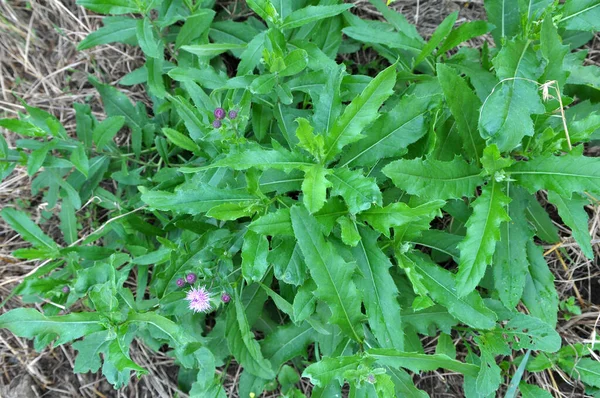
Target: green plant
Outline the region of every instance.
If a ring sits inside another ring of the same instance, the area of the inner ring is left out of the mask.
[[[559,300],[538,241],[560,242],[557,231],[535,195],[543,189],[587,257],[594,258],[584,206],[600,192],[600,160],[584,155],[584,142],[600,138],[600,68],[584,65],[586,52],[577,50],[600,29],[599,0],[557,2],[486,0],[489,21],[472,21],[454,28],[457,13],[449,15],[426,42],[404,18],[378,0],[371,0],[387,21],[364,20],[351,13],[351,6],[334,0],[286,2],[247,0],[254,15],[242,21],[229,19],[240,12],[241,1],[218,13],[212,1],[78,0],[79,5],[106,15],[103,26],[79,44],[80,50],[115,41],[142,47],[147,63],[123,78],[120,85],[146,84],[153,107],[133,103],[119,90],[90,77],[102,98],[107,118],[99,122],[86,104],[76,104],[77,136],[71,138],[53,115],[29,106],[19,119],[0,119],[0,125],[24,137],[13,150],[0,138],[1,175],[4,179],[16,164],[26,165],[34,192],[43,192],[48,215],[59,214],[63,243],[52,240],[20,210],[5,208],[0,215],[33,247],[15,251],[15,257],[45,260],[13,291],[27,302],[43,302],[44,313],[22,307],[0,316],[0,326],[34,340],[35,347],[72,342],[78,353],[75,372],[99,371],[117,388],[127,383],[132,370],[140,377],[147,371],[129,359],[129,346],[134,338],[157,350],[167,344],[181,369],[180,387],[194,397],[225,396],[216,367],[229,367],[233,358],[244,368],[239,387],[241,397],[279,387],[286,397],[305,396],[296,386],[301,374],[313,383],[312,397],[333,396],[347,382],[352,396],[427,396],[413,384],[410,373],[444,368],[463,374],[466,397],[491,396],[510,379],[509,393],[544,394],[521,381],[524,371],[541,371],[557,365],[592,388],[600,387],[596,361],[573,359],[592,353],[593,345],[566,352],[556,328]],[[366,46],[381,57],[370,66],[389,65],[374,77],[354,73],[335,58],[339,52],[354,52]],[[496,47],[469,48],[462,43],[491,31]],[[418,336],[439,336],[435,354],[426,354]],[[89,212],[94,230],[82,233],[82,212]],[[516,370],[500,358],[517,355],[523,366]],[[454,339],[468,350],[467,358],[457,358]],[[113,140],[125,128],[129,138]]]

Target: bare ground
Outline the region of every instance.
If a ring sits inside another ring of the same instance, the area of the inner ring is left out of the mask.
[[[74,0],[0,0],[0,117],[15,117],[22,109],[19,99],[55,114],[70,132],[75,131],[73,103],[89,101],[102,118],[97,92],[87,83],[87,74],[96,75],[104,81],[113,83],[143,63],[142,53],[137,49],[122,45],[107,45],[81,52],[76,51],[76,44],[101,25],[101,17],[77,7]],[[115,392],[100,374],[73,374],[74,351],[69,347],[48,348],[39,353],[34,351],[31,342],[15,337],[7,330],[0,330],[0,396],[24,398],[39,397],[159,397],[186,396],[177,389],[176,370],[170,358],[135,342],[131,350],[132,359],[150,371],[150,375],[138,380],[132,376],[130,386]],[[559,331],[567,343],[590,342],[596,339],[595,331],[600,318],[599,264],[586,259],[572,239],[568,229],[557,223],[563,237],[561,247],[548,247],[545,255],[556,277],[556,285],[563,300],[574,295],[582,308],[582,314],[559,322]],[[429,36],[445,16],[454,11],[459,11],[459,22],[483,18],[484,12],[481,2],[434,0],[427,1],[399,0],[393,5],[415,24],[423,35]],[[57,218],[43,219],[41,197],[32,195],[29,187],[31,180],[24,168],[19,167],[0,184],[0,208],[18,203],[27,209],[49,235],[59,235]],[[0,220],[0,301],[6,299],[11,291],[26,275],[39,266],[36,262],[22,261],[11,256],[13,250],[27,245]],[[415,379],[417,385],[435,397],[455,397],[461,395],[461,377],[454,374],[431,372]],[[581,387],[567,375],[555,370],[532,375],[529,382],[550,390],[555,397],[584,396]],[[594,242],[600,242],[600,212],[596,203],[587,209],[591,215],[590,228]],[[225,379],[229,396],[237,396],[238,367],[230,366]],[[375,18],[381,17],[366,0],[354,1],[360,13]],[[600,39],[598,35],[590,45],[589,63],[600,63]],[[130,98],[146,101],[142,87],[133,86],[127,93]],[[19,298],[11,298],[0,313],[23,305]],[[424,339],[426,350],[433,352],[436,339]],[[9,144],[14,147],[14,136],[7,133]],[[480,38],[473,46],[483,43]],[[91,232],[84,228],[82,235]],[[594,248],[599,255],[597,243]]]

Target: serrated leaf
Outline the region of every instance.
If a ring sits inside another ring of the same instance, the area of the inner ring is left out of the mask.
[[[343,243],[349,246],[356,247],[361,238],[357,230],[356,223],[347,216],[343,216],[337,219],[337,223],[339,224],[341,232],[341,238]]]
[[[3,219],[17,232],[18,232],[23,239],[33,244],[34,247],[41,249],[47,250],[50,252],[58,252],[58,245],[48,236],[34,223],[29,218],[25,213],[6,206],[0,213]]]
[[[559,360],[559,364],[569,375],[578,379],[590,386],[600,388],[600,362],[595,359],[589,358],[570,358]]]
[[[341,4],[337,5],[322,5],[314,6],[310,5],[299,9],[293,12],[285,18],[281,27],[282,30],[297,28],[310,23],[323,19],[335,16],[349,9],[355,5],[352,4]]]
[[[326,386],[333,380],[337,380],[341,385],[344,381],[344,373],[347,371],[356,370],[360,364],[365,364],[367,365],[375,361],[374,359],[357,355],[351,356],[329,357],[323,357],[320,361],[312,364],[303,371],[302,376],[308,378],[315,386]]]
[[[225,334],[229,350],[239,363],[243,366],[245,370],[256,376],[266,379],[273,379],[275,375],[270,363],[264,358],[259,345],[250,329],[241,300],[240,296],[236,293],[232,305],[228,308]]]
[[[379,116],[378,109],[387,98],[392,94],[396,78],[395,65],[392,65],[377,75],[367,86],[358,97],[357,97],[347,106],[330,131],[328,131],[325,137],[325,161],[331,161],[341,150],[347,144],[357,141],[362,138],[361,133],[364,128]]]
[[[441,214],[439,209],[446,203],[441,200],[434,200],[412,208],[405,203],[401,202],[393,203],[384,207],[374,207],[359,214],[358,217],[360,220],[365,221],[376,230],[389,237],[389,228],[399,227],[417,220],[430,220]]]
[[[272,236],[294,236],[289,209],[285,208],[281,208],[276,211],[265,215],[253,221],[248,227],[248,229],[256,233]]]
[[[572,154],[562,156],[544,155],[530,160],[517,162],[507,170],[514,179],[532,194],[542,189],[553,191],[566,199],[570,199],[573,193],[586,191],[595,194],[600,194],[600,159]]]
[[[323,151],[324,143],[322,135],[315,135],[313,132],[313,128],[308,121],[304,118],[299,118],[295,120],[298,124],[295,134],[298,139],[298,146],[306,150],[311,154],[317,159],[320,159],[323,155]]]
[[[485,144],[477,129],[478,120],[481,103],[465,81],[451,68],[443,64],[437,64],[438,80],[444,92],[444,96],[457,125],[457,130],[463,141],[463,148],[471,161],[475,160],[477,163],[482,155]]]
[[[415,59],[413,65],[417,66],[429,56],[432,54],[435,49],[448,35],[451,31],[454,24],[458,16],[458,12],[453,12],[446,17],[443,21],[439,23],[429,40],[425,45],[419,54]]]
[[[242,274],[249,283],[262,280],[266,272],[269,265],[267,261],[267,257],[269,249],[269,243],[266,236],[257,234],[249,230],[244,236],[244,242],[242,248]]]
[[[552,398],[552,394],[550,392],[543,389],[537,386],[521,382],[519,385],[519,390],[521,393],[522,398]]]
[[[476,37],[481,36],[489,32],[494,26],[486,21],[475,20],[477,21],[473,21],[465,22],[448,34],[442,46],[438,49],[437,54],[442,55],[460,44],[468,41]]]
[[[95,129],[93,131],[92,136],[97,148],[102,149],[110,142],[123,126],[125,122],[125,118],[122,116],[114,116],[108,118],[96,125]]]
[[[321,164],[317,164],[306,170],[304,180],[302,184],[303,202],[306,207],[311,214],[320,210],[323,206],[326,200],[326,190],[331,184],[326,177],[329,173],[329,170],[324,168]]]
[[[398,300],[398,291],[389,270],[392,265],[388,258],[377,245],[377,239],[379,234],[365,227],[361,227],[357,230],[361,236],[357,246],[352,250],[353,256],[362,275],[356,279],[357,286],[369,299],[364,301],[370,328],[382,348],[394,348],[401,351],[404,347],[402,325]]]
[[[518,313],[506,324],[502,332],[505,335],[514,339],[512,345],[514,350],[529,349],[550,352],[556,352],[561,346],[561,338],[554,328],[546,323],[537,318],[523,314]]]
[[[427,125],[425,119],[429,106],[432,101],[431,97],[421,97],[414,95],[403,96],[393,109],[384,114],[367,129],[366,137],[348,147],[343,153],[339,163],[343,167],[372,166],[382,159],[395,156],[399,156],[405,153],[408,146],[417,141],[427,133]]]
[[[519,4],[518,0],[485,0],[484,2],[488,20],[496,27],[492,32],[496,46],[501,47],[503,38],[511,38],[521,31]]]
[[[331,196],[339,195],[343,198],[351,213],[355,214],[368,209],[374,204],[382,206],[382,196],[380,191],[374,178],[365,177],[360,169],[352,171],[347,168],[335,168],[333,173],[327,175],[327,179],[331,182]]]
[[[497,243],[493,259],[493,271],[495,287],[503,304],[508,308],[515,308],[522,295],[528,273],[527,246],[533,235],[526,218],[527,194],[521,187],[508,185],[508,191],[511,201],[508,207],[508,213],[510,220],[502,224],[500,228],[500,239]]]
[[[600,31],[600,2],[597,0],[567,0],[564,5],[563,11],[563,15],[559,23],[567,29],[571,30],[595,32]]]
[[[294,239],[289,238],[285,238],[280,240],[272,240],[272,248],[268,256],[268,261],[273,264],[274,274],[276,278],[288,284],[298,286],[302,285],[308,276],[308,272],[299,247]],[[291,221],[289,221],[290,227],[291,230]]]
[[[342,66],[328,68],[324,71],[328,77],[324,89],[320,92],[314,104],[315,110],[314,114],[312,118],[312,122],[318,132],[323,132],[330,131],[340,114],[342,107],[340,89],[345,72]]]
[[[180,189],[173,193],[164,191],[148,191],[142,195],[142,200],[149,206],[158,210],[163,210],[174,211],[181,214],[199,214],[204,213],[219,205],[229,203],[234,203],[250,205],[257,203],[257,199],[255,196],[235,190],[220,189],[209,185],[203,184],[194,189]]]
[[[556,80],[561,88],[566,81],[569,74],[567,70],[564,66],[564,61],[565,57],[570,51],[569,45],[562,45],[562,40],[554,24],[552,19],[549,14],[543,21],[540,36],[540,49],[543,56],[547,62],[541,81],[548,82],[546,81]]]
[[[76,357],[73,371],[76,373],[96,372],[101,368],[102,362],[100,355],[106,345],[108,338],[108,331],[100,331],[87,335],[84,339],[77,341],[72,344],[73,348],[78,351],[77,357]]]
[[[479,130],[481,135],[489,144],[493,143],[497,145],[501,152],[510,151],[519,145],[524,136],[533,136],[534,132],[531,114],[543,114],[545,110],[540,98],[536,81],[542,73],[541,64],[529,41],[520,40],[508,42],[493,60],[498,76],[501,81],[487,98],[482,107],[479,122]]]
[[[553,191],[548,191],[548,200],[557,207],[560,216],[562,220],[572,231],[572,235],[588,259],[593,260],[595,256],[591,243],[591,239],[588,227],[589,216],[583,207],[589,204],[589,200],[577,194],[573,195],[571,199],[565,199]]]
[[[474,291],[465,296],[461,297],[456,293],[456,282],[453,275],[448,271],[438,266],[422,255],[417,256],[413,254],[396,256],[401,261],[409,261],[412,267],[421,276],[421,282],[428,291],[433,300],[447,308],[451,315],[452,315],[460,321],[474,328],[481,329],[491,329],[495,326],[496,318],[496,314],[486,307],[478,292]]]
[[[366,355],[378,361],[378,363],[395,368],[401,367],[406,368],[414,372],[438,370],[437,369],[442,368],[452,370],[470,376],[476,376],[479,369],[477,366],[455,360],[445,355],[439,354],[435,354],[431,355],[411,352],[403,352],[398,350],[387,348],[374,348],[366,351]]]
[[[527,247],[527,256],[529,263],[529,271],[527,276],[522,298],[523,302],[527,307],[531,315],[540,319],[554,327],[557,322],[557,315],[559,303],[558,295],[554,283],[554,276],[549,269],[542,253],[542,248],[536,246],[531,240]]]
[[[480,175],[481,171],[476,165],[468,163],[457,156],[453,161],[447,162],[430,159],[401,159],[390,163],[382,170],[385,175],[391,178],[395,185],[410,194],[432,199],[458,199],[464,197],[473,197],[476,187],[482,184],[483,179]]]
[[[309,344],[314,341],[314,330],[306,321],[298,326],[292,324],[279,328],[273,333],[268,336],[263,342],[262,347],[265,356],[271,362],[273,369],[277,370],[286,362],[300,356],[306,356],[306,349]]]
[[[247,3],[250,8],[265,21],[274,22],[279,18],[278,12],[270,0],[247,0]]]
[[[24,337],[30,339],[44,335],[50,335],[52,340],[56,337],[55,345],[60,345],[79,338],[105,329],[104,324],[99,313],[92,312],[78,313],[71,313],[66,315],[54,316],[46,316],[33,309],[27,308],[16,308],[0,316],[0,328],[6,328],[19,337]]]
[[[469,218],[466,225],[467,233],[464,240],[458,245],[461,253],[457,277],[457,291],[460,296],[465,296],[473,291],[483,276],[487,267],[491,262],[497,242],[500,238],[500,227],[502,223],[510,220],[505,208],[511,200],[502,191],[500,183],[492,181],[482,188],[482,195],[473,203],[473,213]]]
[[[360,342],[363,338],[363,331],[361,323],[363,316],[360,310],[361,296],[352,279],[356,265],[352,263],[346,263],[336,251],[331,243],[325,241],[315,218],[308,213],[308,211],[299,206],[291,207],[292,224],[299,245],[305,258],[307,266],[317,286],[314,294],[330,306],[332,314],[330,322],[339,326],[344,333],[353,339]]]

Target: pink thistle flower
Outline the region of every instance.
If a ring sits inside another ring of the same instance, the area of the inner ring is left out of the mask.
[[[207,312],[211,310],[210,297],[208,291],[203,286],[198,288],[193,288],[187,293],[186,300],[189,301],[189,309],[195,312]]]

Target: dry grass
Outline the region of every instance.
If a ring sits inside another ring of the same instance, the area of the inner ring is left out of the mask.
[[[81,52],[76,51],[76,44],[101,25],[100,17],[86,12],[71,0],[0,0],[0,117],[15,117],[22,109],[18,98],[55,114],[71,134],[75,130],[73,102],[89,102],[99,118],[103,117],[97,94],[87,80],[87,74],[95,75],[105,82],[115,83],[119,78],[141,65],[143,59],[139,50],[121,45],[107,45]],[[35,352],[30,342],[16,337],[4,330],[0,330],[0,386],[7,385],[21,375],[21,386],[27,387],[20,397],[159,397],[186,396],[177,391],[176,371],[171,358],[162,353],[156,353],[136,342],[131,349],[132,359],[152,372],[138,381],[133,376],[129,386],[115,393],[101,374],[73,375],[72,368],[75,354],[70,347],[61,347]],[[576,295],[582,307],[582,315],[560,321],[559,331],[567,343],[594,341],[596,327],[600,318],[599,270],[598,263],[587,261],[570,237],[570,232],[557,223],[564,238],[560,247],[548,247],[546,257],[556,276],[556,285],[562,298]],[[481,2],[398,0],[394,6],[416,24],[422,34],[428,38],[443,18],[453,11],[459,11],[458,23],[480,18],[485,14]],[[59,236],[57,218],[47,214],[39,196],[32,196],[29,187],[31,180],[23,168],[18,168],[0,184],[0,207],[18,205],[28,210],[48,235]],[[13,250],[27,245],[0,220],[0,301],[6,299],[13,288],[40,264],[20,261],[10,255]],[[416,378],[417,385],[436,397],[453,397],[462,395],[460,375],[431,372]],[[548,389],[557,397],[583,396],[581,386],[559,371],[540,373],[530,377],[530,382]],[[240,367],[230,366],[225,377],[225,386],[229,396],[236,396]],[[597,206],[589,206],[591,234],[595,242],[600,242],[600,213]],[[360,13],[377,19],[381,16],[366,0],[354,1]],[[600,47],[597,36],[590,47],[589,63],[600,63]],[[141,87],[133,87],[127,94],[131,99],[147,101]],[[1,312],[23,305],[18,298],[11,298]],[[423,339],[427,352],[433,352],[436,339]],[[8,134],[9,145],[15,147],[15,137]],[[483,43],[480,38],[473,46]]]

